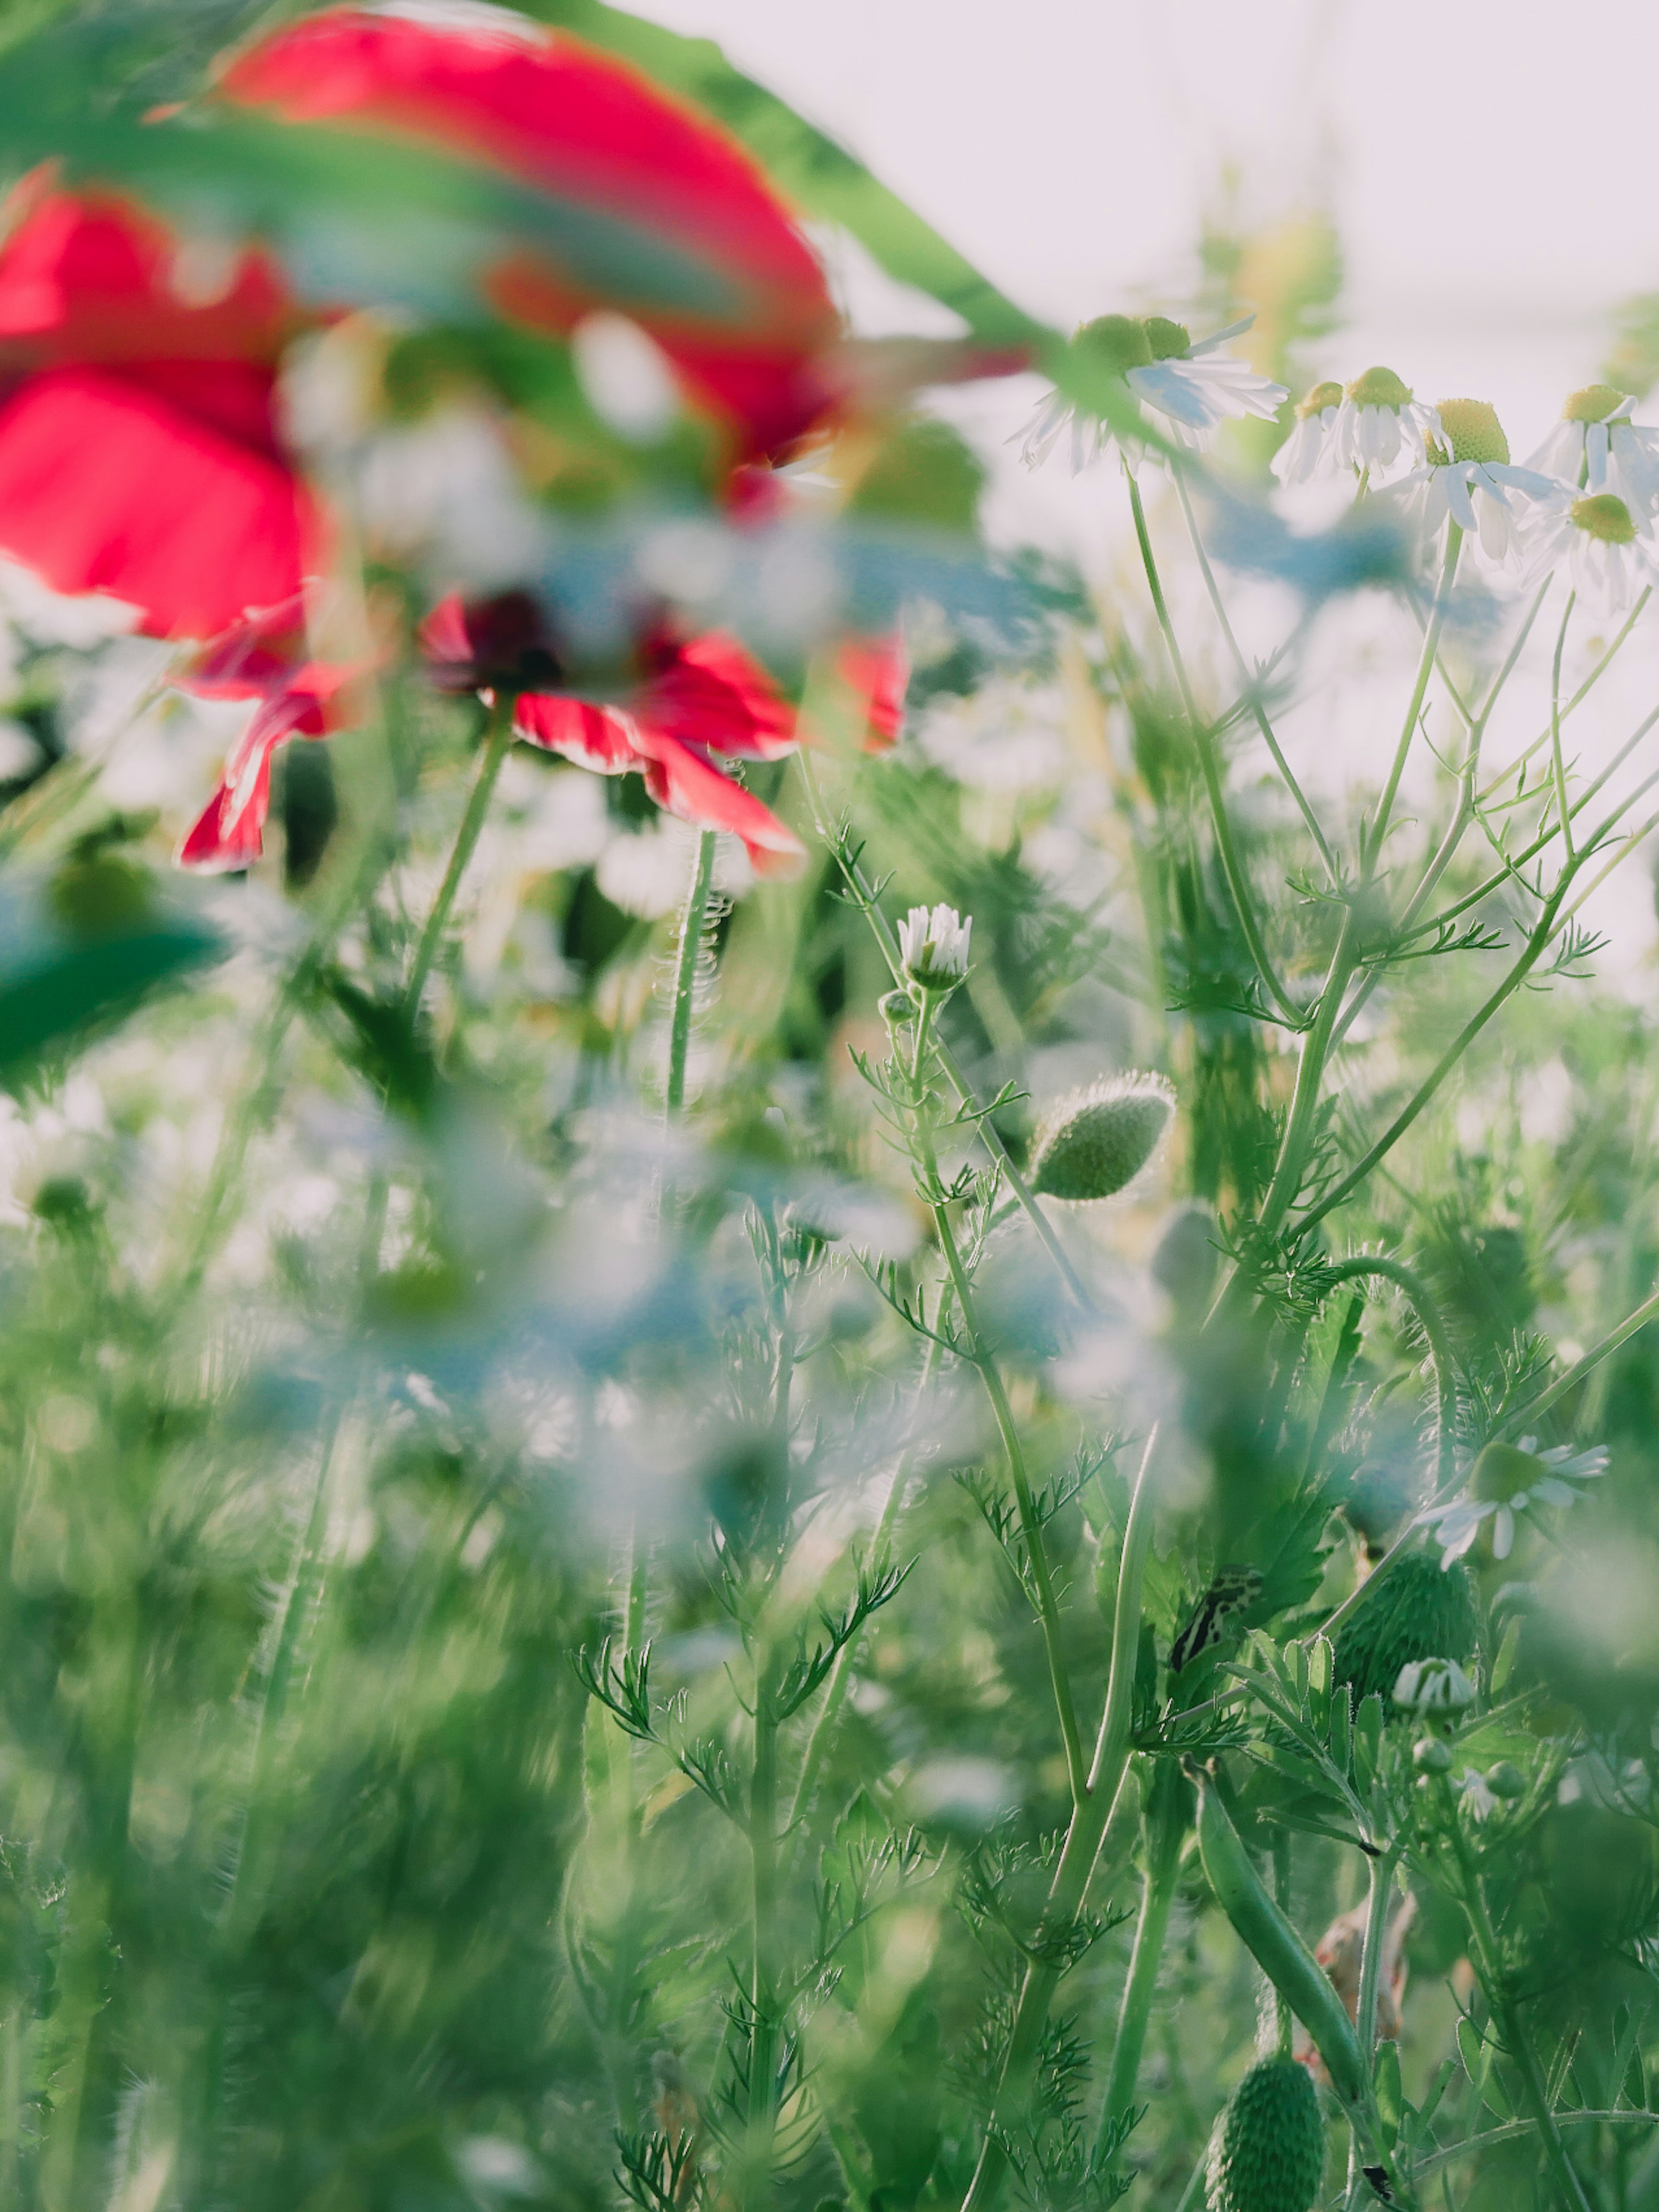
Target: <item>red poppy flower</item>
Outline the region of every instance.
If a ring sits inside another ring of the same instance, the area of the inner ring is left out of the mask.
[[[518,252],[487,274],[488,294],[503,314],[562,335],[596,305],[629,312],[664,349],[695,399],[731,426],[739,459],[780,453],[813,424],[833,396],[814,364],[839,327],[821,266],[755,162],[723,130],[616,58],[501,9],[449,7],[437,21],[397,9],[334,8],[283,27],[231,58],[220,77],[221,95],[295,122],[341,121],[441,145],[450,153],[490,164],[578,210],[596,242],[612,241],[584,271],[580,242],[558,263],[543,252]],[[653,241],[666,241],[712,283],[720,307],[664,307],[660,295],[629,301],[624,274],[630,254],[647,252]]]
[[[193,665],[175,679],[179,687],[206,699],[258,701],[247,727],[227,760],[219,787],[179,849],[179,864],[208,872],[245,869],[260,856],[270,802],[270,761],[276,748],[293,737],[320,738],[343,726],[348,717],[348,687],[357,672],[349,666],[306,659],[304,601],[298,595],[275,607],[252,611],[207,648]]]
[[[274,422],[275,363],[293,322],[280,276],[263,256],[252,252],[218,270],[198,270],[167,229],[125,200],[103,193],[68,194],[35,176],[10,201],[11,229],[0,247],[0,548],[64,593],[101,592],[137,606],[147,635],[213,637],[248,607],[290,599],[322,556],[319,514],[285,459]]]

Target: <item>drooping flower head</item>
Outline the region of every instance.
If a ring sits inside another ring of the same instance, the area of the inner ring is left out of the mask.
[[[1553,479],[1510,463],[1508,441],[1493,407],[1486,402],[1466,398],[1442,400],[1435,410],[1441,429],[1425,438],[1425,465],[1399,479],[1389,489],[1427,538],[1437,542],[1449,521],[1472,538],[1487,560],[1498,564],[1513,565],[1520,552],[1516,509],[1533,501],[1558,501],[1561,489]]]
[[[1426,444],[1430,438],[1443,438],[1444,433],[1437,409],[1416,400],[1410,387],[1391,369],[1376,365],[1347,385],[1338,413],[1334,441],[1339,464],[1369,472],[1373,482],[1381,482],[1400,461],[1419,465],[1427,459]]]
[[[1537,507],[1528,528],[1528,544],[1535,572],[1542,574],[1565,563],[1569,569],[1573,590],[1594,611],[1612,616],[1625,612],[1641,589],[1659,581],[1659,550],[1650,528],[1639,528],[1626,501],[1610,491],[1582,492],[1553,506]]]
[[[832,396],[815,364],[840,328],[822,268],[788,210],[751,159],[722,128],[612,56],[501,8],[399,1],[387,7],[334,7],[279,28],[231,58],[219,76],[219,97],[298,123],[329,122],[428,145],[496,168],[544,195],[560,220],[550,234],[559,241],[506,252],[483,276],[491,304],[512,319],[562,336],[601,306],[631,316],[662,349],[690,393],[730,428],[735,461],[779,454],[811,427]],[[665,246],[695,278],[676,300],[661,276]],[[629,270],[641,272],[636,295],[629,292]]]
[[[1659,514],[1659,431],[1631,420],[1637,401],[1612,386],[1597,383],[1570,394],[1560,418],[1528,465],[1591,494],[1607,492],[1621,499],[1639,526]]]
[[[1200,450],[1222,422],[1253,416],[1271,421],[1287,396],[1285,390],[1218,349],[1250,328],[1253,315],[1194,343],[1186,325],[1160,315],[1140,319],[1111,313],[1082,325],[1073,343],[1102,366],[1121,376],[1135,398],[1162,418],[1158,426],[1165,436],[1192,450]],[[1030,467],[1039,466],[1068,429],[1073,470],[1075,474],[1119,440],[1110,426],[1081,411],[1058,389],[1046,399],[1020,435],[1022,460]]]
[[[1343,400],[1343,388],[1339,383],[1327,380],[1315,385],[1295,405],[1293,426],[1290,434],[1273,456],[1270,466],[1274,476],[1285,485],[1297,485],[1331,471],[1334,465],[1332,440]]]

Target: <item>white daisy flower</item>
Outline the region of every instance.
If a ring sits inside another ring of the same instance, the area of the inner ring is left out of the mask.
[[[1474,537],[1483,554],[1494,563],[1510,563],[1520,555],[1516,505],[1540,500],[1559,502],[1563,490],[1559,480],[1510,464],[1509,444],[1493,409],[1486,402],[1456,398],[1438,403],[1439,434],[1425,438],[1426,464],[1397,480],[1388,493],[1430,540],[1437,540],[1449,521]]]
[[[1342,386],[1333,380],[1317,384],[1296,404],[1291,433],[1271,459],[1271,471],[1283,485],[1297,485],[1333,471],[1335,466],[1333,437],[1344,395]]]
[[[1608,492],[1622,499],[1638,525],[1651,520],[1659,511],[1659,430],[1634,423],[1631,419],[1637,401],[1607,385],[1594,385],[1572,393],[1566,401],[1561,418],[1529,460],[1528,465],[1591,493]]]
[[[1462,1793],[1463,1808],[1475,1822],[1485,1823],[1498,1808],[1498,1798],[1490,1787],[1486,1778],[1474,1768],[1465,1769],[1459,1778],[1458,1786]]]
[[[1628,503],[1609,490],[1567,496],[1553,507],[1539,503],[1529,522],[1525,539],[1538,578],[1565,562],[1569,567],[1573,590],[1595,612],[1612,616],[1626,611],[1640,589],[1659,582],[1659,551],[1650,532],[1638,527]]]
[[[1164,434],[1192,450],[1201,450],[1208,435],[1224,421],[1253,416],[1272,421],[1287,395],[1285,388],[1257,374],[1245,363],[1216,350],[1251,326],[1251,315],[1195,343],[1186,326],[1164,317],[1135,318],[1109,314],[1081,325],[1073,343],[1122,376],[1136,399],[1162,416]],[[1069,430],[1073,472],[1076,474],[1118,440],[1111,427],[1083,411],[1057,390],[1045,400],[1018,437],[1022,460],[1030,468],[1039,465]]]
[[[968,969],[971,917],[963,922],[954,909],[942,903],[930,910],[923,905],[912,908],[898,929],[900,958],[907,975],[918,985],[938,989],[951,989],[963,979]]]
[[[1347,385],[1336,421],[1334,447],[1338,463],[1367,472],[1376,482],[1401,460],[1420,466],[1426,461],[1429,439],[1443,441],[1445,434],[1437,409],[1416,400],[1412,391],[1392,370],[1381,366],[1370,368]]]
[[[1518,1446],[1488,1443],[1474,1462],[1466,1495],[1452,1503],[1430,1509],[1419,1516],[1419,1525],[1433,1528],[1442,1547],[1442,1566],[1446,1568],[1472,1549],[1484,1522],[1492,1522],[1492,1552],[1498,1560],[1506,1559],[1513,1546],[1517,1516],[1534,1513],[1539,1506],[1571,1507],[1582,1493],[1572,1486],[1597,1479],[1606,1473],[1610,1456],[1604,1446],[1576,1453],[1565,1446],[1538,1452],[1535,1437],[1523,1437]]]

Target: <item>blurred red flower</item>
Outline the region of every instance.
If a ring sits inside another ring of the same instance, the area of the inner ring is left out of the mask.
[[[295,322],[279,273],[260,252],[204,258],[131,203],[106,192],[67,193],[39,174],[20,186],[7,208],[12,225],[0,248],[0,549],[64,593],[102,592],[136,606],[149,635],[213,637],[252,606],[288,600],[325,556],[320,513],[285,459],[274,417],[275,363]]]
[[[507,256],[485,275],[488,295],[503,314],[562,335],[597,306],[627,312],[663,349],[694,400],[728,425],[734,462],[780,454],[814,424],[835,396],[816,364],[840,328],[820,264],[758,167],[718,125],[617,59],[501,9],[447,6],[439,18],[397,8],[333,8],[281,28],[228,60],[218,82],[221,96],[298,122],[342,121],[428,143],[505,171],[576,213],[565,258],[526,250]],[[624,272],[666,242],[703,277],[719,308],[664,307],[659,296],[629,301]]]

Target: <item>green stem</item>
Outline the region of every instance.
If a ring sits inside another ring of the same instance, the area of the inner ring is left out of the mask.
[[[942,1039],[934,1039],[934,1054],[964,1111],[973,1116],[975,1133],[996,1164],[1079,1305],[1086,1312],[1095,1311],[1094,1300],[1026,1181],[1015,1164],[989,1118],[978,1110],[977,1103],[954,1057]],[[896,939],[878,902],[876,891],[856,860],[829,827],[816,773],[805,746],[801,746],[796,753],[816,830],[822,842],[833,853],[855,902],[866,915],[896,988],[907,988]]]
[[[774,1663],[769,1652],[757,1669],[754,1744],[748,1824],[751,1864],[753,1965],[750,1993],[752,2010],[742,2201],[751,2212],[769,2202],[777,2115],[776,2096],[780,2021],[778,2010],[781,1980],[777,1949],[777,1837],[778,1738]]]
[[[1291,1840],[1289,1831],[1274,1830],[1271,1843],[1274,1901],[1288,1920],[1292,1905]],[[1293,2057],[1293,2014],[1286,1992],[1275,1983],[1272,1985],[1274,2010],[1276,2056],[1283,2061]]]
[[[1356,2029],[1360,2048],[1368,2068],[1371,2065],[1376,2041],[1376,2025],[1382,1959],[1386,1945],[1389,1902],[1399,1851],[1398,1845],[1368,1862],[1370,1889],[1356,2014]]]
[[[1063,1651],[1059,1609],[1021,1443],[995,1360],[977,1322],[971,1286],[957,1247],[939,1173],[927,1104],[927,1066],[936,994],[923,988],[915,1028],[910,1074],[915,1100],[915,1129],[926,1193],[975,1366],[989,1401],[1009,1465],[1037,1601],[1039,1617],[1074,1803],[1081,1801],[1087,1786],[1082,1742]]]
[[[1428,1338],[1436,1378],[1437,1403],[1437,1487],[1443,1487],[1455,1474],[1457,1410],[1455,1358],[1449,1335],[1436,1301],[1419,1274],[1402,1263],[1383,1255],[1363,1255],[1334,1263],[1327,1278],[1333,1289],[1340,1282],[1377,1276],[1394,1282],[1409,1299]]]
[[[1283,753],[1260,695],[1260,678],[1252,677],[1233,630],[1203,543],[1189,495],[1184,466],[1176,464],[1173,471],[1173,481],[1205,586],[1235,666],[1243,700],[1249,704],[1266,744],[1319,852],[1329,880],[1335,884],[1339,874],[1334,854],[1316,815]]]
[[[1571,827],[1571,812],[1568,800],[1565,771],[1560,738],[1560,672],[1568,628],[1576,601],[1576,592],[1569,591],[1553,658],[1551,695],[1551,736],[1552,769],[1555,788],[1558,822],[1569,866],[1574,859],[1574,848]]]
[[[1139,1648],[1144,1579],[1152,1528],[1156,1488],[1152,1474],[1159,1440],[1156,1425],[1148,1437],[1133,1492],[1120,1562],[1115,1609],[1108,1692],[1084,1798],[1075,1803],[1044,1911],[1043,1930],[1052,1941],[1062,1936],[1076,1920],[1126,1768],[1129,1752],[1133,1679]],[[1064,1970],[1052,1957],[1031,1958],[1026,1967],[991,2118],[962,2212],[991,2212],[1008,2172],[1006,2133],[1025,2113],[1048,2012]]]
[[[1269,1234],[1279,1229],[1298,1194],[1316,1128],[1323,1073],[1346,988],[1357,961],[1358,923],[1355,908],[1345,906],[1338,938],[1313,1024],[1304,1037],[1291,1108],[1273,1178],[1262,1205],[1260,1226]]]
[[[701,951],[711,886],[716,834],[706,830],[699,836],[691,879],[681,919],[675,977],[665,1103],[670,1119],[679,1115],[684,1105],[687,1060],[693,1012],[696,967]]]
[[[1175,1759],[1157,1760],[1151,1782],[1146,1820],[1146,1868],[1127,1976],[1121,1997],[1101,2118],[1100,2139],[1103,2142],[1111,2125],[1132,2109],[1172,1907],[1177,1889],[1182,1845],[1189,1826],[1190,1791]]]
[[[404,1011],[411,1021],[416,1013],[463,878],[483,830],[493,790],[512,740],[516,698],[504,692],[497,694],[489,708],[479,769],[461,821],[440,889],[418,941],[404,994]]]
[[[1154,611],[1177,682],[1206,787],[1217,843],[1232,898],[1254,965],[1271,997],[1294,1027],[1302,1028],[1304,1018],[1280,981],[1268,955],[1255,913],[1254,897],[1232,833],[1212,732],[1200,715],[1165,601],[1137,481],[1132,473],[1127,476],[1133,518]]]
[[[1632,632],[1652,594],[1651,586],[1643,590],[1624,624],[1595,665],[1560,710],[1559,720],[1564,722],[1575,711],[1607,669]],[[1516,756],[1476,795],[1482,803],[1492,796],[1508,778],[1523,766],[1540,748],[1549,742],[1551,732],[1547,728]]]
[[[1499,1439],[1530,1425],[1583,1380],[1592,1370],[1659,1315],[1659,1289],[1569,1367],[1557,1380],[1518,1411],[1506,1417],[1493,1435]]]
[[[1433,669],[1462,541],[1462,532],[1456,522],[1449,520],[1447,543],[1440,578],[1403,726],[1372,830],[1362,852],[1362,878],[1370,883],[1380,858],[1398,788],[1416,732],[1430,678]]]

